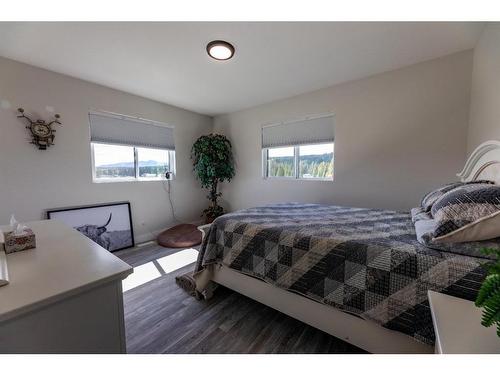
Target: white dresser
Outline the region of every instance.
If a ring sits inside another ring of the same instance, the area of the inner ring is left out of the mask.
[[[473,302],[429,290],[428,294],[436,338],[435,347],[435,352],[441,354],[500,354],[500,338],[496,333],[496,325],[489,327],[485,327],[481,325],[481,321],[482,309],[476,307]]]
[[[134,271],[130,266],[75,230],[59,222],[46,220],[28,223],[36,235],[37,248],[7,255],[7,261],[10,284],[0,287],[0,353],[126,353],[123,307],[122,280]]]

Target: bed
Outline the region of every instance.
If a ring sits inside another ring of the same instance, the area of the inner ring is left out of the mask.
[[[485,274],[484,265],[488,259],[428,248],[416,240],[415,227],[409,213],[393,211],[309,204],[287,203],[247,209],[222,216],[213,223],[203,241],[195,272],[197,290],[209,297],[214,283],[225,286],[315,327],[373,353],[433,353],[434,334],[426,291],[432,290],[471,300],[475,297]],[[479,146],[470,156],[464,168],[458,175],[462,182],[485,178],[500,182],[500,142],[488,141]]]

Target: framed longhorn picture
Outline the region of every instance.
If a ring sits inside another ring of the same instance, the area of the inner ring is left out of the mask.
[[[135,246],[130,205],[130,202],[117,202],[115,203],[110,203],[77,207],[61,208],[47,210],[47,218],[51,220],[58,220],[74,228],[104,248],[110,251],[115,251]]]

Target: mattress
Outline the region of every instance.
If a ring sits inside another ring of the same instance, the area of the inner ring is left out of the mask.
[[[208,265],[218,263],[286,290],[300,294],[321,303],[376,323],[386,328],[399,331],[427,344],[433,344],[435,340],[427,294],[428,289],[470,300],[474,300],[486,273],[483,265],[489,260],[429,248],[418,242],[410,214],[405,212],[309,204],[277,204],[243,210],[221,216],[215,220],[203,242],[196,266],[196,271],[201,271]]]

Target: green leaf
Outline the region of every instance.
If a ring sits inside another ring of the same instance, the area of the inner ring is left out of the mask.
[[[497,258],[496,262],[491,262],[485,265],[488,270],[488,275],[483,282],[476,298],[475,305],[483,308],[481,324],[484,326],[489,327],[496,323],[497,329],[497,334],[500,338],[500,262],[498,258],[500,258],[500,250],[496,249],[483,249],[483,253],[487,255],[496,255]]]
[[[497,275],[491,275],[487,276],[482,285],[479,291],[475,302],[476,306],[481,307],[485,306],[486,301],[488,300],[497,293],[500,293],[500,275],[496,274]]]

